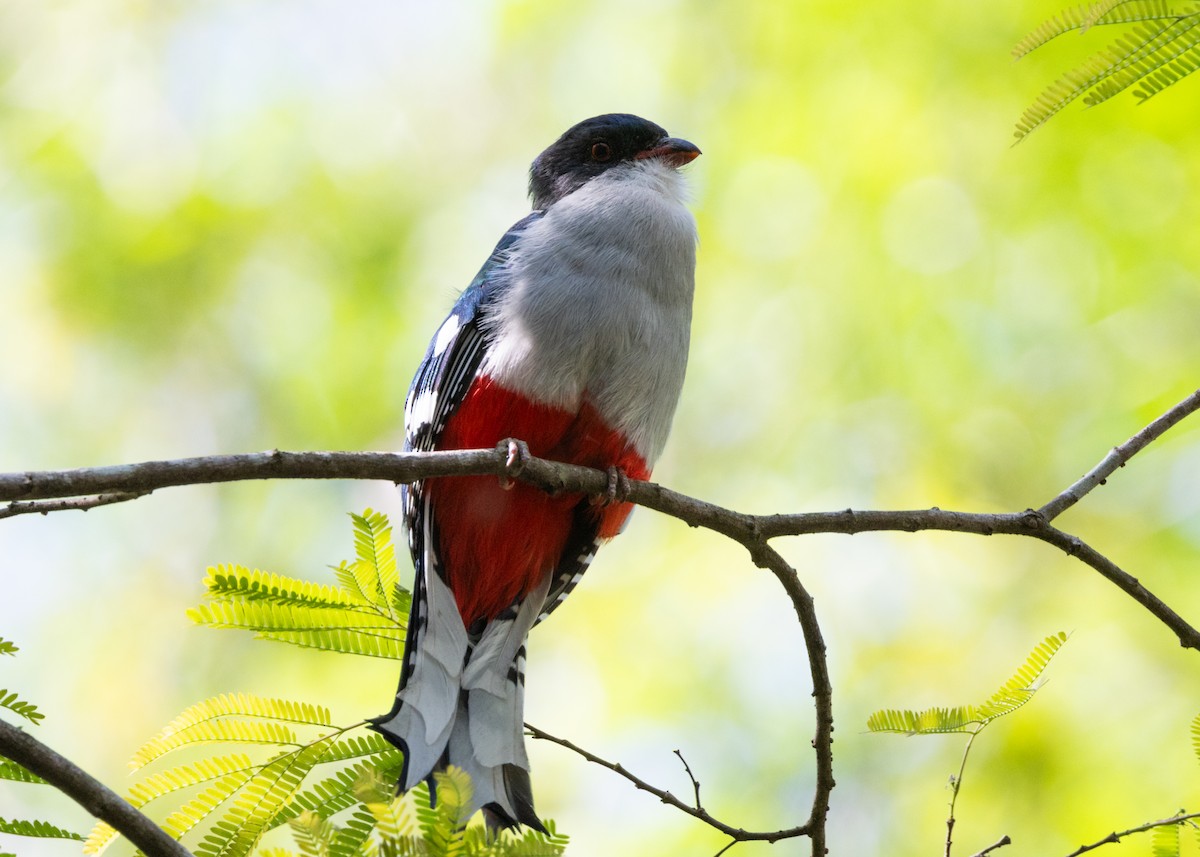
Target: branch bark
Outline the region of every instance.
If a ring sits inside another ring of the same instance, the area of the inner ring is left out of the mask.
[[[1029,537],[1054,545],[1112,582],[1174,633],[1183,647],[1200,650],[1200,632],[1114,562],[1075,535],[1051,526],[1051,522],[1170,428],[1200,408],[1199,389],[1108,454],[1098,465],[1039,509],[1008,513],[973,513],[938,509],[890,511],[839,511],[793,514],[748,515],[692,498],[650,482],[630,482],[624,499],[729,537],[745,547],[755,564],[770,571],[787,593],[803,631],[814,690],[816,781],[809,818],[803,825],[768,833],[748,832],[717,821],[698,805],[694,808],[569,742],[529,728],[535,736],[553,741],[621,774],[638,786],[739,841],[753,838],[768,841],[806,835],[811,838],[813,855],[825,854],[825,823],[834,782],[832,758],[832,696],[825,647],[812,598],[793,569],[769,543],[773,538],[811,534],[934,530],[988,535],[1001,534]],[[552,493],[571,492],[599,495],[608,490],[608,473],[527,456],[511,456],[507,440],[494,449],[422,453],[351,452],[269,452],[160,461],[73,470],[0,474],[0,518],[24,514],[88,508],[134,499],[165,487],[262,479],[379,479],[399,484],[443,476],[484,475],[519,479]]]
[[[1082,845],[1070,853],[1066,857],[1078,857],[1083,854],[1097,849],[1105,845],[1118,843],[1122,838],[1134,834],[1148,831],[1155,828],[1178,824],[1182,825],[1200,818],[1200,813],[1181,813],[1177,815],[1151,822],[1119,832],[1112,832],[1105,837],[1090,844]]]
[[[148,857],[191,857],[190,852],[147,817],[118,795],[75,764],[17,727],[0,719],[0,754],[16,762],[42,778],[70,797],[91,814],[109,824],[125,836]]]

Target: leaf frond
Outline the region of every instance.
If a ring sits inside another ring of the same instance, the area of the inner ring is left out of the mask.
[[[0,688],[0,708],[5,708],[35,724],[39,723],[44,719],[45,715],[37,709],[36,705],[20,699],[17,693]]]
[[[376,826],[376,819],[374,814],[360,804],[344,821],[344,826],[336,832],[329,844],[328,857],[360,857],[367,848],[369,840]]]
[[[1199,761],[1200,759],[1200,715],[1196,715],[1191,724],[1191,733],[1193,750]]]
[[[331,739],[322,739],[305,746],[296,752],[284,754],[263,767],[233,799],[224,815],[208,830],[194,852],[199,857],[244,857],[249,854],[279,811],[299,790],[304,778],[319,761]]]
[[[337,827],[327,818],[310,811],[305,811],[289,822],[294,837],[303,857],[326,857],[329,852],[329,846]]]
[[[206,758],[190,764],[180,766],[148,776],[130,789],[128,799],[133,806],[141,808],[152,801],[179,790],[220,779],[231,774],[250,774],[262,765],[255,765],[246,754],[231,754]]]
[[[1130,24],[1148,21],[1170,21],[1188,12],[1173,0],[1106,0],[1089,6],[1079,6],[1066,9],[1041,24],[1017,43],[1012,50],[1013,56],[1019,59],[1061,35],[1073,31],[1084,31],[1095,25],[1107,25]]]
[[[1053,656],[1067,639],[1067,633],[1059,632],[1046,638],[1036,646],[1016,672],[994,693],[984,703],[946,708],[932,708],[921,711],[887,709],[874,712],[867,720],[867,731],[897,733],[909,735],[966,732],[977,732],[993,720],[1011,713],[1026,704],[1043,683],[1043,674]]]
[[[40,820],[6,819],[0,817],[0,833],[35,838],[49,838],[82,841],[84,837],[79,834]]]
[[[34,784],[48,784],[46,781],[17,763],[7,759],[0,757],[0,780],[19,782]]]
[[[267,824],[268,829],[276,827],[291,820],[304,811],[313,811],[323,816],[328,817],[353,805],[359,800],[355,793],[355,789],[365,776],[374,774],[395,781],[403,763],[403,754],[389,744],[387,749],[372,759],[349,766],[338,771],[333,775],[296,794],[287,805],[281,808]],[[322,763],[332,760],[328,752],[322,759]]]
[[[319,608],[303,605],[257,601],[220,601],[200,605],[188,611],[188,615],[194,622],[211,627],[254,631],[257,637],[328,651],[402,660],[407,621],[394,621],[373,611],[331,607]]]
[[[1159,72],[1163,73],[1162,81],[1156,92],[1183,76],[1182,72],[1170,77],[1172,64],[1187,56],[1200,42],[1200,18],[1190,16],[1177,21],[1167,28],[1151,36],[1149,32],[1140,28],[1133,30],[1138,40],[1130,41],[1120,40],[1110,48],[1110,67],[1104,77],[1084,99],[1085,105],[1094,106],[1113,97],[1136,83],[1157,79]]]
[[[0,638],[0,655],[14,655],[20,649],[15,644],[1,637]]]
[[[256,569],[250,570],[240,565],[219,565],[209,568],[203,583],[209,597],[215,600],[231,600],[254,601],[320,608],[364,608],[362,601],[340,588],[267,572]]]
[[[1180,857],[1180,828],[1178,824],[1169,824],[1154,828],[1152,832],[1152,851],[1153,857]]]
[[[402,621],[400,616],[396,615],[391,593],[398,587],[398,577],[391,525],[387,517],[368,508],[361,515],[351,514],[354,531],[356,561],[350,564],[344,563],[335,570],[341,584],[395,622]]]
[[[129,763],[131,771],[142,767],[169,752],[187,746],[204,743],[228,743],[297,746],[298,742],[294,731],[279,723],[270,721],[264,722],[248,720],[210,720],[197,723],[175,732],[161,734],[150,740],[139,749]]]

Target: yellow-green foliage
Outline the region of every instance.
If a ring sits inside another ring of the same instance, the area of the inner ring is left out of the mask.
[[[1042,24],[1018,43],[1013,50],[1014,57],[1021,57],[1061,35],[1072,30],[1084,31],[1095,25],[1134,25],[1117,40],[1063,75],[1043,90],[1018,121],[1014,135],[1019,141],[1079,97],[1084,96],[1085,105],[1094,106],[1138,83],[1135,95],[1142,100],[1149,98],[1196,70],[1200,63],[1200,5],[1159,0],[1102,0],[1091,5],[1066,10]]]
[[[323,650],[394,659],[402,659],[410,594],[399,586],[390,525],[385,515],[367,509],[361,516],[352,514],[356,551],[355,561],[342,563],[333,569],[340,586],[320,584],[235,565],[211,567],[204,582],[210,601],[190,610],[188,616],[201,625],[254,631],[256,636]]]
[[[129,766],[136,771],[178,751],[207,744],[236,745],[247,752],[227,752],[148,774],[130,789],[128,799],[138,809],[161,798],[189,791],[162,825],[176,839],[207,823],[193,851],[199,857],[242,857],[254,851],[265,832],[289,824],[302,857],[371,857],[393,855],[558,855],[567,839],[557,835],[503,836],[490,843],[480,828],[464,829],[471,790],[468,776],[460,770],[439,774],[437,807],[430,807],[428,790],[421,787],[399,801],[392,798],[403,755],[378,734],[346,735],[366,723],[336,727],[327,708],[311,703],[231,692],[189,706],[134,753]],[[205,582],[210,601],[188,613],[200,624],[253,630],[260,637],[343,653],[402,658],[410,596],[398,586],[392,531],[386,516],[368,510],[352,517],[357,558],[334,567],[337,587],[234,566],[211,568]],[[117,837],[114,829],[99,822],[85,843],[84,853],[99,854]],[[276,848],[261,853],[282,857],[290,852]]]
[[[932,708],[921,711],[888,709],[875,712],[868,718],[867,729],[873,732],[896,732],[910,735],[965,732],[977,733],[994,719],[1011,713],[1029,701],[1042,684],[1042,674],[1051,659],[1068,637],[1065,632],[1059,633],[1048,637],[1034,649],[1016,673],[983,703],[946,708]]]
[[[80,834],[41,820],[11,819],[0,817],[0,834],[5,834],[36,838],[48,838],[78,840],[84,839]],[[15,693],[0,689],[0,706],[13,712],[35,724],[40,723],[45,717],[33,704],[20,700]],[[14,761],[0,757],[0,780],[37,785],[47,785],[46,781]],[[10,641],[0,638],[0,654],[14,656],[19,648]]]

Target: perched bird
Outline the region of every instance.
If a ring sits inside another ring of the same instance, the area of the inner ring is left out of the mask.
[[[405,406],[407,451],[490,448],[507,438],[523,439],[534,456],[605,469],[615,478],[647,479],[666,441],[685,375],[693,298],[696,234],[679,169],[701,153],[696,146],[635,115],[610,113],[577,123],[535,159],[529,185],[534,210],[507,232],[435,334],[412,384]],[[600,544],[620,532],[633,507],[614,496],[598,502],[572,492],[551,496],[531,486],[475,476],[423,480],[404,489],[404,510],[416,575],[406,650],[395,706],[371,725],[405,753],[399,788],[404,792],[449,763],[461,767],[472,777],[474,806],[483,809],[490,827],[541,826],[533,805],[523,733],[525,642],[529,630],[558,606],[578,582]]]

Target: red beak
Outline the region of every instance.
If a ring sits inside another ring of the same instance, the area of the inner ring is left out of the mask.
[[[677,168],[689,163],[701,154],[701,150],[691,142],[678,138],[665,138],[652,147],[637,153],[634,157],[635,159],[660,158],[664,160],[671,166]]]

